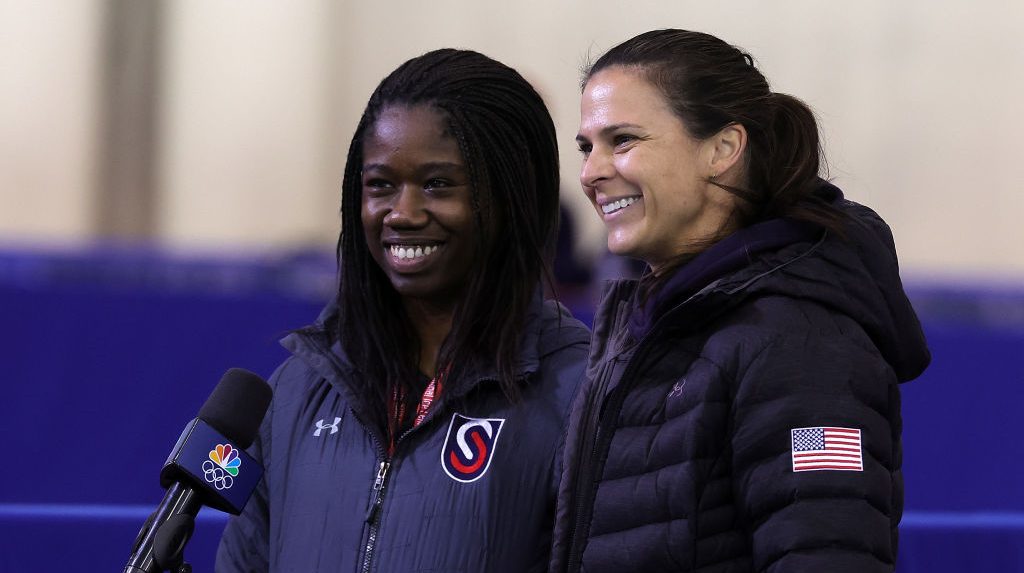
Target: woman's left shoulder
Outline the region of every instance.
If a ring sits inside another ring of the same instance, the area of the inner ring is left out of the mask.
[[[536,322],[537,342],[538,353],[542,359],[551,354],[567,350],[589,349],[591,330],[583,323],[572,315],[568,309],[557,301],[545,300],[542,305]]]

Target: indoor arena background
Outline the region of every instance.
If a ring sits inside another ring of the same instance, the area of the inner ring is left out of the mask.
[[[136,532],[163,495],[156,477],[176,438],[226,369],[237,365],[267,376],[286,354],[276,340],[313,320],[333,290],[341,172],[352,129],[373,86],[400,62],[436,47],[472,47],[513,66],[539,87],[555,117],[562,151],[564,224],[556,267],[560,298],[582,319],[589,319],[599,281],[628,271],[629,265],[605,254],[601,226],[580,191],[574,137],[578,119],[579,71],[590,57],[648,28],[673,27],[707,31],[751,52],[775,89],[803,98],[819,116],[832,178],[852,199],[875,208],[893,227],[907,289],[922,318],[934,359],[924,376],[903,386],[906,512],[902,523],[899,572],[1024,572],[1024,449],[1016,435],[1024,399],[1024,184],[1021,177],[1024,86],[1024,4],[992,1],[747,2],[556,0],[537,1],[257,0],[0,0],[0,389],[0,572],[110,571],[124,566]],[[197,571],[209,571],[224,516],[205,508],[187,554]]]

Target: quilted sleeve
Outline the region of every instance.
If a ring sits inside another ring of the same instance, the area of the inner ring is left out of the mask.
[[[744,522],[750,525],[754,571],[770,573],[817,571],[864,573],[893,571],[896,551],[895,533],[902,507],[899,393],[894,373],[873,348],[840,335],[787,333],[766,344],[737,378],[730,429],[735,497]]]

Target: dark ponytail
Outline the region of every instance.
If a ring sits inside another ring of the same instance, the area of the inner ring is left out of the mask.
[[[746,203],[753,208],[745,224],[782,217],[814,223],[842,235],[843,214],[815,193],[822,187],[821,171],[825,163],[816,119],[810,108],[802,101],[788,94],[771,92],[767,100],[768,120],[764,128],[759,130],[763,135],[756,144],[752,142],[747,154],[747,184],[751,197]]]

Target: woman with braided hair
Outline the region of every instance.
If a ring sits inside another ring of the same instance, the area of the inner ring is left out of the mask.
[[[541,294],[558,218],[558,164],[554,125],[540,96],[515,70],[473,51],[438,50],[407,61],[385,78],[372,94],[350,145],[342,190],[342,230],[338,245],[340,283],[337,296],[315,324],[289,336],[282,342],[293,354],[271,378],[275,396],[252,452],[266,467],[266,476],[242,515],[228,523],[217,558],[218,572],[285,571],[543,571],[547,564],[563,432],[571,398],[582,377],[589,336],[585,327]]]
[[[683,30],[653,30],[626,41],[602,55],[584,76],[578,143],[583,156],[581,186],[608,230],[608,250],[646,262],[650,272],[639,280],[610,284],[595,316],[589,379],[571,416],[553,545],[552,572],[769,572],[862,573],[894,570],[902,499],[899,383],[918,377],[930,360],[920,326],[902,287],[890,228],[872,210],[846,200],[838,188],[819,177],[821,149],[813,113],[797,98],[773,92],[749,55],[711,35]]]

